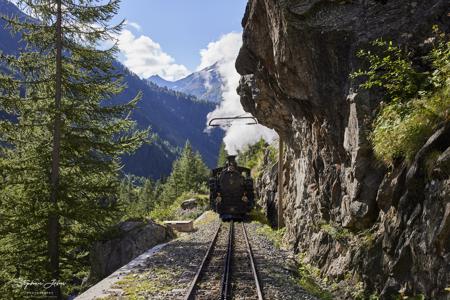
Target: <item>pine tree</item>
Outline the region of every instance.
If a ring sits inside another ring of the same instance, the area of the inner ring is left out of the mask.
[[[223,141],[220,147],[218,156],[217,167],[223,167],[225,164],[227,159],[228,153],[225,147],[225,143],[224,145]]]
[[[187,141],[179,158],[174,162],[171,174],[164,185],[163,192],[161,196],[163,203],[168,204],[174,201],[174,200],[185,192],[200,192],[201,188],[206,182],[209,172],[207,166],[203,161],[200,154],[198,152],[194,152],[189,141]]]
[[[142,204],[144,211],[145,214],[150,212],[155,206],[156,204],[155,184],[153,183],[151,179],[146,179],[143,185],[140,190],[139,195],[139,199],[138,201]]]
[[[119,74],[112,67],[116,47],[100,51],[99,45],[120,31],[122,23],[116,26],[108,26],[108,22],[118,11],[120,0],[111,0],[104,5],[95,0],[21,0],[18,4],[35,19],[20,20],[14,19],[9,20],[12,30],[20,32],[27,45],[18,57],[1,55],[2,66],[8,70],[7,74],[0,74],[0,111],[7,113],[9,117],[0,121],[0,255],[1,259],[0,294],[7,298],[29,298],[28,291],[8,281],[18,278],[42,282],[61,281],[68,284],[74,273],[81,268],[86,261],[88,247],[100,230],[116,219],[118,209],[115,199],[119,185],[120,155],[135,150],[149,133],[133,131],[134,123],[126,118],[139,97],[126,104],[115,106],[107,102],[111,96],[120,93],[124,88]],[[59,285],[54,285],[50,290],[50,296],[61,299],[62,293]],[[34,292],[42,292],[42,287],[37,286]]]

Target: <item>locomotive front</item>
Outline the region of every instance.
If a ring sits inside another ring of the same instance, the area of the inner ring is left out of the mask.
[[[218,168],[212,170],[209,182],[210,190],[210,205],[213,210],[219,214],[222,219],[244,219],[254,206],[254,198],[253,181],[250,175],[250,169],[238,166],[235,159],[235,156],[228,156],[225,166]]]

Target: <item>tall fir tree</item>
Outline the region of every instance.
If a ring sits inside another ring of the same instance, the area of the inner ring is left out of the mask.
[[[229,155],[227,151],[224,143],[222,142],[221,146],[220,147],[218,156],[217,167],[223,167],[225,165],[227,158],[228,154]]]
[[[156,184],[150,179],[146,179],[143,185],[140,190],[139,195],[139,202],[143,204],[144,212],[148,213],[155,207],[157,199],[156,190]]]
[[[189,141],[187,141],[180,156],[173,164],[172,171],[164,186],[162,194],[160,197],[163,205],[172,203],[174,200],[185,192],[200,192],[203,185],[205,184],[208,177],[209,171],[200,154],[194,151]]]
[[[113,105],[107,100],[124,89],[120,75],[113,68],[113,60],[117,47],[101,50],[98,45],[109,40],[120,31],[122,23],[116,26],[107,25],[119,9],[120,0],[110,0],[105,3],[95,0],[20,0],[18,5],[34,19],[9,19],[12,30],[21,33],[26,46],[19,56],[0,55],[1,64],[8,71],[0,75],[0,110],[9,117],[0,121],[0,254],[1,260],[0,283],[0,294],[7,298],[29,298],[33,293],[43,293],[43,286],[37,285],[25,288],[17,281],[50,282],[54,280],[64,283],[52,285],[47,294],[60,300],[68,290],[67,286],[86,261],[88,246],[101,230],[115,220],[118,211],[116,197],[119,185],[120,155],[135,150],[147,136],[147,131],[134,131],[134,123],[127,117],[139,97],[123,105]]]

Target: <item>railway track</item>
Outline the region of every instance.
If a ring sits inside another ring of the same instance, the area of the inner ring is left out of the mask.
[[[259,281],[253,253],[248,238],[244,222],[222,222],[215,234],[213,239],[193,280],[184,299],[188,300],[199,299],[197,300],[215,299],[227,300],[232,299],[252,299],[263,300],[263,294]]]

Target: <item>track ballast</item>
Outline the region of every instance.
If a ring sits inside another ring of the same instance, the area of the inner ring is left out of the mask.
[[[222,222],[215,234],[213,239],[193,280],[184,299],[189,300],[197,299],[201,300],[210,299],[220,299],[224,300],[235,299],[252,299],[263,300],[263,295],[252,250],[247,235],[245,223],[232,221],[230,222]]]

